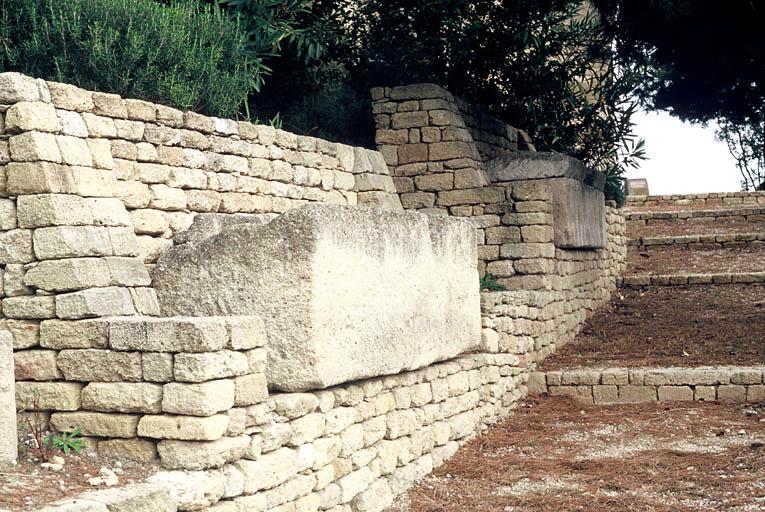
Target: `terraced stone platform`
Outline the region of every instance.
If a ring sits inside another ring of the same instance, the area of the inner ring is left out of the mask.
[[[671,401],[765,401],[765,215],[765,193],[688,196],[653,196],[628,201],[626,209],[628,245],[627,269],[617,283],[622,289],[607,306],[590,318],[575,341],[544,362],[530,381],[530,389],[537,393],[568,396],[590,403],[617,403]]]

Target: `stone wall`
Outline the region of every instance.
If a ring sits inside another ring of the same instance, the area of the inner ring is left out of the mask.
[[[757,191],[752,192],[737,192],[715,193],[689,194],[659,195],[637,195],[627,196],[626,201],[626,207],[636,207],[647,208],[658,206],[676,206],[681,207],[691,205],[714,207],[718,207],[722,205],[750,205],[765,204],[765,192]]]
[[[534,374],[530,379],[530,392],[535,393],[547,393],[558,396],[568,396],[589,403],[637,403],[661,401],[690,401],[755,402],[765,400],[765,390],[762,367],[706,367],[684,368],[633,368],[577,369]]]
[[[560,212],[555,219],[556,197],[561,181],[577,181],[595,192],[593,207],[602,208],[602,193],[591,185],[598,176],[573,159],[557,155],[533,153],[533,146],[525,133],[488,116],[435,84],[418,84],[408,86],[372,89],[372,95],[378,148],[388,164],[404,208],[426,213],[470,218],[478,232],[478,265],[481,275],[488,273],[498,278],[499,283],[511,289],[566,289],[553,281],[581,271],[570,267],[599,267],[610,280],[620,274],[626,257],[623,220],[614,208],[606,212],[607,247],[597,251],[570,251],[556,243],[556,235],[568,228],[564,225],[571,212]],[[514,161],[502,160],[509,155],[535,155]]]
[[[554,190],[545,179],[489,182],[484,160],[518,148],[517,131],[493,122],[428,85],[375,91],[381,153],[299,136],[266,127],[203,116],[9,73],[0,75],[0,245],[3,327],[13,335],[17,409],[43,413],[55,429],[82,428],[91,448],[107,455],[157,462],[163,468],[151,480],[169,491],[177,510],[333,511],[340,512],[381,510],[397,495],[456,451],[459,445],[510,411],[514,402],[526,393],[526,382],[537,361],[574,336],[588,314],[607,298],[624,263],[624,219],[610,206],[600,221],[608,233],[605,248],[573,250],[555,246]],[[477,228],[478,269],[496,275],[509,291],[482,293],[482,349],[418,369],[299,393],[269,393],[265,376],[267,336],[259,317],[162,317],[149,271],[172,244],[193,244],[232,223],[264,214],[269,218],[310,201],[420,211],[468,218]]]

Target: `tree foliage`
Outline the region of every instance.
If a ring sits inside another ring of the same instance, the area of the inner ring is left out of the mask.
[[[765,37],[761,34],[765,21],[765,4],[748,0],[731,0],[724,2],[677,0],[593,0],[603,16],[605,30],[615,40],[619,58],[638,65],[644,72],[642,84],[638,91],[642,101],[650,108],[668,111],[684,120],[703,123],[714,121],[719,124],[718,138],[727,143],[741,170],[745,188],[756,188],[765,179],[765,147],[763,134],[765,114]]]
[[[255,60],[245,52],[246,34],[235,19],[225,15],[217,7],[200,4],[195,0],[170,2],[169,6],[147,0],[0,0],[0,71],[18,71],[32,76],[74,84],[87,89],[120,94],[126,97],[139,98],[220,116],[235,116],[258,81],[260,72]]]
[[[486,106],[492,115],[528,131],[540,149],[570,153],[611,176],[610,185],[620,187],[619,174],[643,155],[642,143],[634,139],[631,117],[637,107],[633,97],[640,74],[617,61],[607,34],[593,13],[582,9],[579,1],[553,0],[518,0],[513,2],[424,0],[414,3],[402,0],[317,0],[313,5],[315,17],[325,21],[323,34],[326,53],[321,61],[308,69],[297,59],[282,60],[274,70],[280,80],[263,89],[262,105],[294,114],[285,116],[287,125],[299,120],[302,125],[291,127],[308,130],[319,124],[310,119],[324,116],[315,103],[295,117],[308,97],[323,96],[332,112],[349,100],[348,91],[355,91],[358,102],[367,102],[367,88],[421,82],[437,82],[456,94]],[[332,102],[329,90],[343,91],[343,101]],[[308,92],[295,102],[294,89]],[[335,139],[349,130],[337,125]],[[368,116],[368,110],[353,113]],[[367,121],[367,134],[372,129]]]

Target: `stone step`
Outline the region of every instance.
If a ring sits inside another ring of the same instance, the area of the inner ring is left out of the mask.
[[[626,244],[630,247],[637,247],[643,250],[649,250],[652,248],[666,248],[670,246],[681,249],[739,247],[765,247],[765,232],[751,232],[746,233],[703,234],[685,235],[655,236],[648,236],[636,238],[629,238]]]
[[[686,367],[584,368],[531,373],[528,385],[530,394],[543,394],[567,396],[590,403],[627,403],[687,401],[751,402],[765,400],[765,366]]]
[[[621,288],[639,288],[647,286],[667,286],[690,285],[731,284],[740,284],[765,283],[765,271],[759,272],[739,272],[705,273],[674,274],[652,275],[647,274],[637,275],[630,275],[617,278],[617,286]]]
[[[662,220],[710,218],[737,217],[743,217],[747,220],[758,221],[765,220],[754,216],[765,216],[765,205],[740,204],[742,205],[730,205],[723,208],[697,209],[685,209],[679,208],[672,210],[654,210],[646,209],[634,210],[628,209],[624,212],[626,221],[639,221]]]
[[[712,207],[720,205],[751,204],[765,204],[765,191],[757,191],[755,192],[737,192],[665,195],[633,196],[627,196],[625,206],[629,208],[647,208],[659,206],[682,206],[691,205],[695,206],[699,205]]]

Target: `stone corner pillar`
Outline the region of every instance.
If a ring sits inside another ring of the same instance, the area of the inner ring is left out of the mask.
[[[14,370],[13,355],[13,338],[10,332],[0,330],[0,465],[14,463],[18,455],[18,439],[16,417]]]

